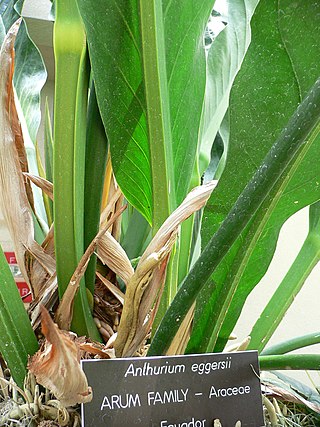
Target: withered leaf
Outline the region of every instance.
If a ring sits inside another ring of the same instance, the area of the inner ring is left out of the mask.
[[[92,397],[92,390],[88,386],[87,379],[80,366],[80,349],[78,344],[70,338],[68,334],[59,330],[56,324],[55,325],[46,309],[43,306],[41,310],[42,326],[42,330],[46,340],[43,348],[36,353],[30,360],[28,366],[30,372],[34,374],[38,383],[42,385],[51,391],[61,403],[64,406],[70,406],[91,401]]]

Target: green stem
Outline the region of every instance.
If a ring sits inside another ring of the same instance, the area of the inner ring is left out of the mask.
[[[316,332],[298,337],[279,343],[268,348],[260,354],[264,356],[271,355],[279,355],[291,352],[302,348],[320,343],[320,332]]]
[[[179,289],[177,294],[166,314],[153,340],[148,355],[155,355],[163,354],[167,349],[179,328],[181,323],[200,291],[210,278],[213,272],[259,208],[275,184],[296,156],[303,145],[307,143],[306,139],[318,123],[320,112],[320,78],[311,89],[307,96],[298,108],[267,155],[262,164],[244,190],[220,227],[211,239]]]
[[[84,250],[83,237],[83,203],[85,148],[85,133],[88,77],[87,64],[86,41],[83,25],[75,2],[71,0],[56,0],[56,17],[54,29],[54,50],[56,66],[55,97],[54,142],[54,211],[55,233],[55,247],[59,293],[61,299]],[[74,311],[72,325],[72,329],[80,335],[87,335],[99,340],[99,335],[91,314],[83,281],[74,303]]]
[[[273,334],[305,282],[311,272],[320,259],[320,238],[312,234],[308,235],[300,251],[289,270],[255,324],[250,334],[251,338],[249,349],[257,349],[260,353],[264,349]]]
[[[295,354],[293,355],[277,355],[263,356],[259,356],[260,369],[263,370],[320,370],[320,355],[312,354]]]
[[[88,112],[86,147],[85,192],[84,209],[85,209],[84,226],[84,246],[87,248],[99,230],[101,204],[108,152],[108,142],[103,124],[101,118],[97,102],[95,88],[92,80],[91,85]],[[94,291],[96,268],[96,255],[92,254],[85,275],[86,287],[93,296]]]
[[[44,142],[45,164],[45,177],[48,181],[53,182],[53,141],[51,121],[50,117],[50,113],[47,98],[45,105],[44,130]],[[53,206],[52,199],[51,201],[47,195],[45,199],[45,204],[46,212],[48,220],[48,225],[51,226],[53,221]]]

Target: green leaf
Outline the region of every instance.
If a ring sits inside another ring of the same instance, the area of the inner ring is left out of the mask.
[[[235,78],[240,68],[247,50],[251,41],[251,31],[250,22],[255,9],[260,0],[227,0],[228,13],[227,24],[214,40],[208,52],[208,61],[205,102],[202,125],[201,145],[200,147],[202,158],[201,157],[200,174],[202,174],[208,165],[211,157],[211,147],[228,107],[231,88]]]
[[[2,18],[3,23],[5,27],[6,32],[7,32],[13,23],[18,19],[18,15],[16,10],[15,9],[16,0],[0,0],[0,14]]]
[[[77,0],[86,27],[89,49],[99,108],[110,144],[113,169],[118,182],[126,198],[152,225],[154,234],[170,214],[184,198],[189,190],[197,151],[199,127],[204,99],[206,62],[203,33],[215,0],[206,0],[197,5],[191,0],[182,3],[178,0],[148,1],[112,1],[105,4],[97,4],[93,1]],[[173,260],[171,258],[166,283],[157,317],[161,318],[176,291],[177,269],[172,267]]]
[[[204,31],[211,11],[214,5],[214,0],[204,0],[200,2],[189,0],[182,2],[178,0],[163,0],[165,40],[170,107],[170,111],[172,131],[172,148],[174,163],[176,205],[180,204],[190,189],[197,150],[197,144],[205,95],[206,71],[206,61],[204,47]]]
[[[250,332],[251,339],[248,349],[256,349],[260,352],[264,349],[273,334],[287,311],[304,284],[309,275],[320,260],[320,202],[310,206],[310,221],[309,232],[296,258],[282,281],[274,293]]]
[[[177,0],[158,2],[140,2],[140,8],[135,1],[112,1],[105,4],[89,1],[79,0],[78,3],[86,28],[99,106],[110,144],[114,171],[118,182],[129,202],[139,210],[150,223],[152,218],[164,218],[157,210],[163,209],[160,204],[170,197],[169,208],[173,209],[183,199],[189,188],[197,148],[198,132],[205,88],[205,53],[203,45],[203,32],[214,1],[207,0],[197,4],[190,0],[183,3]],[[160,192],[153,193],[160,181],[164,187],[169,186],[166,177],[171,186],[164,189],[168,194],[163,201],[159,199]],[[162,150],[159,157],[155,158],[151,153],[157,153],[157,149]],[[167,170],[174,161],[173,171]],[[147,22],[150,27],[148,31],[144,29]],[[157,142],[157,135],[163,135]]]
[[[241,194],[216,233],[212,237],[186,278],[181,285],[174,299],[162,321],[151,344],[148,355],[162,354],[166,351],[184,319],[199,293],[230,248],[250,222],[251,218],[259,209],[273,188],[278,186],[278,182],[282,183],[287,171],[309,144],[306,141],[310,134],[314,134],[319,123],[320,111],[320,79],[318,79],[281,133],[256,172]],[[224,292],[229,293],[230,289],[226,288]]]
[[[15,46],[15,63],[14,84],[19,100],[22,111],[24,116],[31,141],[35,144],[40,123],[41,118],[40,103],[40,92],[46,81],[47,75],[41,55],[38,49],[33,43],[29,37],[25,23],[22,23],[17,38]]]
[[[143,251],[150,240],[150,227],[148,223],[142,215],[136,210],[132,208],[133,212],[129,215],[127,227],[121,241],[121,245],[125,251],[127,255],[130,260],[137,258],[142,255]],[[125,214],[129,209],[128,209],[123,213]]]
[[[319,45],[314,43],[314,30],[319,27],[313,24],[319,5],[297,8],[292,7],[283,14],[284,6],[275,1],[261,1],[252,20],[252,42],[242,68],[235,82],[230,101],[230,137],[227,164],[216,191],[210,199],[204,214],[203,238],[205,243],[209,230],[215,231],[246,184],[275,138],[306,92],[320,73],[319,64],[313,59],[318,55]],[[302,150],[299,157],[281,184],[271,192],[267,200],[253,219],[250,226],[234,246],[214,276],[215,290],[213,294],[213,283],[209,284],[199,300],[201,316],[193,333],[189,348],[205,350],[222,350],[239,316],[246,298],[265,273],[273,255],[279,231],[285,220],[298,210],[320,198],[320,190],[316,160],[320,141],[318,137],[313,139],[307,150]],[[208,336],[218,312],[221,318],[212,337],[210,347]],[[300,33],[301,41],[291,39],[287,30],[290,26],[292,32]],[[296,23],[302,15],[310,22],[306,28]],[[214,343],[223,320],[224,325],[220,333],[220,340],[216,348]],[[303,62],[306,57],[306,67],[297,69],[295,64]],[[304,56],[300,57],[302,45],[308,47],[303,50]],[[233,290],[227,296],[226,289]]]
[[[28,360],[28,356],[33,355],[38,349],[38,345],[36,337],[33,331],[26,311],[7,262],[1,247],[0,248],[0,340],[0,352],[4,358],[10,370],[12,375],[18,386],[23,387],[23,383],[26,373],[26,368]]]

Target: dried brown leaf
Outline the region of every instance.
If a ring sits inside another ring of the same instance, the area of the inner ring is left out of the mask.
[[[121,229],[121,217],[118,217],[118,218],[114,223],[112,227],[112,235],[116,241],[119,241],[120,237]],[[124,196],[121,192],[121,194],[119,198],[116,203],[115,208],[115,212],[120,209],[123,205],[124,200]],[[114,180],[115,182],[115,177]],[[117,183],[116,186],[117,188]]]
[[[134,273],[127,286],[122,314],[117,337],[115,344],[115,348],[117,357],[127,357],[131,356],[140,348],[150,331],[162,292],[165,280],[166,272],[166,267],[171,251],[177,236],[180,224],[196,211],[203,207],[216,185],[216,180],[210,183],[197,187],[190,192],[182,203],[170,216],[159,229],[142,256]]]
[[[173,233],[177,233],[180,225],[184,221],[194,213],[204,206],[217,184],[217,181],[211,181],[203,185],[196,187],[189,193],[181,204],[167,219],[160,228],[145,251],[140,260],[141,264],[150,254],[158,252],[163,247],[164,247]]]
[[[20,158],[22,143],[22,133],[17,114],[14,102],[12,79],[14,67],[14,44],[21,20],[18,20],[9,30],[2,45],[0,53],[0,66],[1,70],[0,77],[0,198],[1,208],[9,231],[14,244],[18,264],[26,282],[30,284],[26,269],[24,264],[26,248],[33,246],[33,222],[21,167]]]
[[[0,206],[13,242],[17,261],[22,274],[25,280],[30,286],[34,295],[37,295],[39,290],[30,279],[30,269],[27,269],[26,264],[30,259],[28,251],[36,251],[40,247],[34,240],[34,229],[31,208],[33,205],[33,199],[30,184],[23,175],[23,172],[28,172],[27,159],[24,147],[22,132],[15,103],[14,90],[12,80],[14,68],[14,42],[22,19],[18,19],[13,25],[8,32],[2,45],[0,53],[0,67],[1,71],[0,76]]]
[[[100,228],[104,227],[104,225],[113,214],[115,210],[115,207],[117,202],[121,196],[121,190],[118,188],[113,194],[113,195],[106,206],[103,210],[100,217]]]
[[[84,343],[80,343],[80,350],[90,354],[91,355],[99,356],[99,358],[106,359],[116,358],[115,357],[114,349],[110,349],[105,346],[100,344],[101,343],[94,343],[86,342]]]
[[[35,331],[40,325],[41,321],[41,307],[43,306],[49,311],[51,311],[58,301],[58,293],[57,278],[55,273],[54,275],[50,277],[41,289],[39,293],[36,298],[32,301],[28,310],[32,326]]]
[[[55,258],[54,238],[54,226],[52,225],[49,230],[44,240],[41,245],[45,252],[53,258]]]
[[[92,397],[92,390],[88,385],[86,377],[80,366],[80,350],[79,345],[66,334],[58,329],[57,325],[55,325],[46,309],[41,308],[42,326],[42,330],[46,340],[45,344],[43,349],[38,351],[30,360],[28,367],[31,373],[35,375],[37,382],[47,388],[53,393],[63,406],[70,406],[91,401]]]
[[[104,277],[98,272],[97,271],[97,276],[101,281],[113,295],[117,298],[119,302],[123,305],[124,301],[124,293],[117,287],[107,279]]]
[[[49,181],[39,176],[38,176],[25,172],[24,175],[25,177],[39,188],[52,200],[53,200],[53,184]]]
[[[305,405],[313,411],[320,414],[320,405],[319,392],[314,389],[311,389],[293,378],[281,378],[281,374],[276,371],[272,372],[261,372],[261,379],[262,389],[267,396],[272,396],[279,400]]]
[[[50,242],[50,232],[45,241],[49,243],[45,246],[41,246],[35,243],[31,248],[27,248],[26,259],[26,266],[28,273],[29,278],[33,288],[34,294],[34,298],[37,298],[39,294],[41,294],[43,287],[45,287],[48,280],[55,275],[56,269],[56,263],[54,258],[51,254],[46,251],[51,251],[51,244],[54,242]]]
[[[112,233],[106,232],[99,241],[97,247],[97,255],[104,265],[105,264],[115,273],[123,280],[126,285],[132,276],[134,272],[132,266],[128,257],[126,253],[120,244],[111,234]]]

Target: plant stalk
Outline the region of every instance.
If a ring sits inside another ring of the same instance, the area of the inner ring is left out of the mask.
[[[56,66],[55,97],[54,142],[54,210],[55,232],[55,247],[59,295],[61,299],[84,251],[83,232],[84,192],[85,145],[87,93],[88,83],[88,64],[85,33],[76,3],[71,0],[56,0],[56,17],[54,29],[54,50]],[[75,300],[72,328],[79,335],[86,335],[96,339],[100,338],[99,334],[92,317],[83,280]]]
[[[288,353],[302,348],[320,343],[320,332],[308,334],[298,337],[279,343],[268,348],[261,353],[262,356],[273,355],[279,355]]]
[[[320,370],[320,355],[314,354],[297,354],[289,355],[277,355],[259,356],[259,362],[261,370]]]

